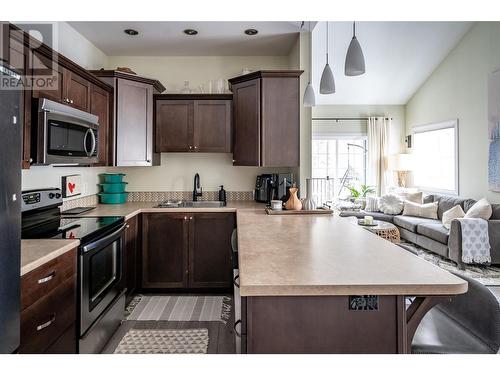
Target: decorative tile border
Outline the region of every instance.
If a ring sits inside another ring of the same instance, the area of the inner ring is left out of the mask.
[[[130,192],[128,198],[128,202],[156,202],[170,200],[188,200],[192,199],[192,192],[188,191],[172,191],[168,192]],[[226,191],[228,201],[249,201],[253,200],[253,191]],[[202,197],[198,197],[199,200],[218,200],[218,191],[204,191]]]
[[[62,207],[62,211],[63,211],[77,207],[81,207],[94,206],[98,204],[98,196],[96,195],[90,195],[84,197],[73,199],[64,200],[63,203]]]

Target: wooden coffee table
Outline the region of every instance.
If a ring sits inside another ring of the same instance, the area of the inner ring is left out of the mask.
[[[374,220],[374,224],[378,224],[375,226],[365,226],[359,225],[364,228],[381,237],[393,243],[400,243],[400,235],[399,231],[395,225],[388,222]]]

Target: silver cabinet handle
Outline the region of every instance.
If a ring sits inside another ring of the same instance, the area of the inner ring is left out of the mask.
[[[73,104],[75,102],[72,100],[73,99],[69,100],[70,104]]]
[[[237,327],[239,325],[241,326],[242,321],[240,319],[235,322],[234,327],[235,333],[237,337],[241,337],[241,332],[238,332]]]
[[[195,151],[197,148],[197,146],[194,146]]]
[[[192,146],[189,146],[190,151],[192,148]]]
[[[190,217],[189,220],[193,220],[193,217]]]
[[[36,329],[38,331],[40,331],[50,326],[56,319],[56,315],[54,312],[52,315],[52,318],[48,321],[42,324],[37,326]]]
[[[52,273],[45,277],[38,280],[38,284],[42,284],[46,283],[54,278],[56,274],[56,271],[53,271]]]
[[[187,215],[186,217],[185,215],[184,220],[188,220]]]

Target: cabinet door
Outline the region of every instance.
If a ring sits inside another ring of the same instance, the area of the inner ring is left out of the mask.
[[[99,150],[99,165],[108,166],[108,145],[110,137],[110,124],[109,120],[110,108],[110,96],[108,92],[97,86],[92,84],[90,90],[90,112],[99,117],[98,152]]]
[[[123,265],[125,286],[127,289],[127,296],[131,295],[137,287],[138,265],[138,216],[135,216],[127,221],[125,232],[125,260]]]
[[[153,106],[153,89],[151,85],[124,79],[117,79],[116,134],[116,166],[151,166],[153,161],[153,128],[152,124]]]
[[[273,77],[271,78],[263,78],[261,82],[261,110],[262,116],[261,121],[261,166],[272,167],[298,167],[300,162],[300,112],[299,81],[299,77]]]
[[[189,254],[189,287],[194,288],[220,288],[231,287],[232,283],[231,242],[231,235],[235,225],[234,213],[200,213],[200,214],[190,214],[190,228],[189,235],[190,239]]]
[[[90,96],[91,86],[90,82],[85,79],[77,74],[67,69],[64,69],[64,81],[63,102],[75,108],[79,109],[83,111],[90,111]]]
[[[200,152],[216,152],[227,153],[231,152],[231,100],[196,100],[194,103],[194,150]]]
[[[260,166],[260,98],[260,79],[253,80],[233,85],[234,126],[234,135],[233,164],[241,166]]]
[[[152,213],[143,215],[142,278],[142,288],[182,288],[187,286],[188,282],[188,237],[189,219],[187,215],[175,213]]]
[[[36,51],[29,53],[31,54],[30,58],[32,73],[34,75],[43,77],[43,79],[35,80],[33,88],[33,98],[45,98],[59,102],[63,102],[64,74],[64,68],[55,63],[48,57]]]
[[[178,152],[193,151],[193,130],[194,102],[191,100],[158,100],[156,103],[155,125],[156,123],[156,152]]]

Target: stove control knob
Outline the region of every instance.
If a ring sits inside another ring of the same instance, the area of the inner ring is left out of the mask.
[[[61,198],[61,194],[60,193],[56,193],[55,197],[58,199]]]
[[[49,193],[48,197],[50,198],[48,199],[52,199],[56,196],[55,195],[54,193]]]

